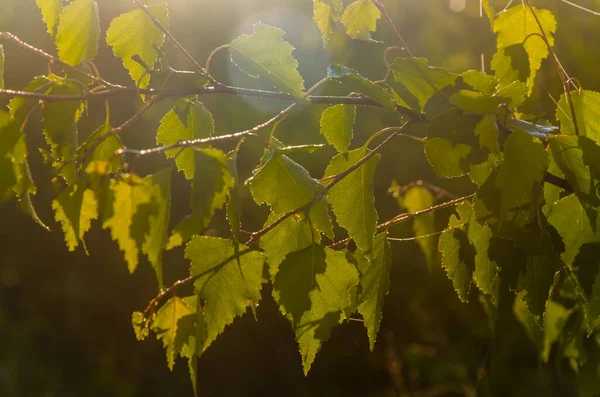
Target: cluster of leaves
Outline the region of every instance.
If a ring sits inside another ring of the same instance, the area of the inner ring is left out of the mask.
[[[129,271],[135,271],[142,253],[153,266],[161,291],[144,312],[133,313],[133,325],[139,340],[154,332],[165,346],[169,368],[179,356],[188,358],[194,383],[196,360],[237,317],[258,306],[263,285],[271,282],[274,300],[293,326],[306,374],[335,326],[358,313],[364,320],[371,348],[376,344],[392,263],[387,227],[413,217],[413,229],[430,269],[441,263],[461,300],[480,299],[493,325],[502,290],[516,293],[514,311],[540,352],[540,360],[547,362],[555,345],[557,362],[566,361],[579,376],[582,395],[594,395],[600,363],[597,345],[587,349],[600,330],[600,228],[598,224],[600,160],[600,93],[578,88],[564,92],[556,104],[557,127],[518,111],[532,92],[537,71],[552,52],[556,22],[551,12],[519,4],[497,14],[484,2],[498,43],[492,62],[493,75],[473,70],[458,74],[429,65],[425,58],[396,57],[383,80],[374,83],[346,66],[330,65],[326,78],[359,95],[353,103],[341,97],[322,112],[320,128],[325,141],[337,151],[319,180],[289,156],[290,151],[311,151],[315,146],[289,147],[274,137],[275,128],[266,137],[257,131],[220,137],[241,140],[236,149],[226,154],[209,143],[216,136],[212,115],[202,104],[200,95],[182,94],[161,121],[156,136],[158,148],[139,155],[164,153],[191,184],[190,214],[170,229],[171,167],[143,177],[126,171],[119,155],[124,149],[118,136],[127,126],[112,127],[109,119],[79,144],[78,120],[87,109],[87,96],[122,88],[101,79],[92,64],[101,37],[98,6],[94,0],[75,0],[63,7],[61,1],[37,0],[49,33],[54,38],[64,75],[37,76],[0,114],[0,195],[15,198],[40,224],[30,197],[37,192],[28,165],[25,125],[40,107],[48,149],[40,149],[47,163],[53,167],[58,194],[51,204],[71,252],[81,245],[93,219],[99,219],[123,252]],[[417,185],[400,193],[399,206],[409,212],[380,224],[373,193],[373,177],[385,142],[426,128],[426,138],[418,138],[433,169],[442,178],[470,177],[475,193],[441,206],[457,206],[436,245],[434,211],[440,206],[429,189]],[[112,20],[104,38],[126,69],[146,108],[161,97],[165,69],[155,68],[169,23],[167,4],[160,3],[123,14]],[[283,30],[258,23],[251,34],[238,37],[228,45],[232,61],[243,71],[289,97],[297,105],[309,105],[311,101]],[[354,39],[369,40],[384,10],[378,1],[358,0],[344,7],[341,0],[314,0],[314,18],[322,33],[324,46],[340,29]],[[386,133],[390,137],[374,149],[369,149],[371,139],[361,147],[351,148],[357,105],[379,106],[398,116],[398,124],[373,134],[373,140]],[[271,209],[264,228],[243,242],[240,191],[248,187],[255,202]],[[188,277],[163,290],[162,252],[184,245],[190,267]],[[265,141],[265,153],[249,181],[238,179],[237,153],[245,138]],[[225,206],[232,237],[220,238],[202,235],[216,211]],[[223,87],[202,69],[185,75],[187,88]],[[193,282],[194,295],[180,297],[178,287]],[[527,66],[515,61],[523,49],[527,55]],[[0,83],[4,55],[0,49]]]

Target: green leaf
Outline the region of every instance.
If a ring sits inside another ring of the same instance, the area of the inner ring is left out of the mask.
[[[358,311],[363,316],[369,339],[370,349],[373,350],[382,318],[382,310],[385,297],[389,291],[390,283],[389,275],[391,267],[391,249],[387,237],[387,233],[381,233],[375,236],[373,246],[373,250],[370,256],[364,256],[359,263],[359,270],[361,274],[360,286],[361,290],[359,301]]]
[[[477,286],[482,292],[491,296],[493,304],[498,302],[498,290],[500,283],[499,275],[500,271],[498,264],[488,256],[491,242],[493,235],[491,228],[486,224],[481,224],[476,220],[476,216],[473,214],[470,219],[468,226],[467,236],[472,245],[475,250],[475,255],[474,260],[475,266],[473,274],[473,278]]]
[[[249,180],[251,193],[254,199],[258,204],[267,203],[273,212],[278,216],[297,209],[309,203],[319,196],[323,194],[323,187],[318,181],[311,177],[306,169],[283,154],[268,152],[263,159],[263,165],[256,170],[254,176]],[[310,208],[308,215],[315,228],[328,235],[332,235],[327,203],[321,200]]]
[[[448,86],[453,86],[459,75],[450,72],[444,68],[430,67],[426,58],[403,58],[397,57],[390,66],[394,82],[399,84],[407,90],[410,95],[417,99],[418,105],[407,105],[414,102],[410,97],[401,98],[404,103],[399,104],[404,106],[409,107],[419,113],[424,110],[427,103],[434,95],[438,91]]]
[[[534,254],[527,257],[526,268],[523,283],[527,292],[524,298],[527,307],[538,323],[546,308],[547,303],[551,294],[554,283],[555,274],[559,271],[562,264],[559,257],[553,250],[549,242],[544,242],[544,252],[540,254]]]
[[[85,169],[94,169],[97,167],[105,167],[104,173],[112,173],[121,169],[121,157],[115,153],[122,148],[121,139],[115,134],[102,138],[112,130],[111,125],[103,125],[93,132],[77,150],[76,157],[79,158],[87,151],[97,145],[94,149],[90,160]],[[97,144],[98,139],[103,139],[101,143]]]
[[[196,278],[194,285],[199,298],[203,303],[203,308],[206,327],[206,336],[201,351],[205,351],[223,330],[227,325],[232,323],[235,317],[241,316],[250,307],[254,307],[258,304],[263,280],[262,276],[265,257],[261,252],[252,251],[241,245],[236,248],[231,240],[201,236],[194,236],[186,246],[185,251],[185,257],[191,261],[190,275]]]
[[[211,114],[200,102],[192,102],[185,100],[178,100],[173,108],[161,119],[156,138],[157,143],[166,146],[171,145],[184,140],[192,140],[206,138],[210,136],[214,133],[214,122]],[[178,148],[165,151],[166,158],[171,158],[175,157],[175,162],[179,170],[182,171],[187,179],[194,179],[196,169],[194,148],[189,147],[184,149]]]
[[[148,259],[155,271],[159,285],[159,289],[163,289],[163,276],[162,261],[163,251],[167,243],[171,201],[171,168],[166,168],[146,178],[151,187],[153,209],[148,214],[148,231],[145,236],[145,239],[142,245],[142,252],[148,256]]]
[[[550,356],[552,345],[559,340],[563,332],[563,329],[567,321],[573,310],[571,309],[567,309],[562,305],[551,300],[549,300],[544,313],[544,338],[543,349],[541,353],[541,356],[544,363],[548,362]]]
[[[59,19],[62,9],[62,0],[36,0],[36,3],[42,14],[43,21],[45,22],[49,34],[54,37],[56,27],[59,21]]]
[[[358,0],[347,6],[341,18],[342,23],[346,26],[347,33],[351,38],[363,40],[367,41],[370,40],[370,32],[376,31],[377,21],[381,16],[381,13],[377,6],[370,0]]]
[[[376,154],[365,163],[345,177],[328,191],[327,198],[331,204],[333,211],[340,226],[344,227],[360,249],[366,252],[370,252],[373,246],[373,238],[376,228],[378,217],[374,204],[373,181],[374,172],[380,156]],[[368,152],[366,148],[362,148],[350,151],[346,154],[337,154],[330,162],[325,171],[324,177],[334,176],[347,170],[363,158]]]
[[[397,108],[396,107],[393,96],[390,92],[381,86],[373,83],[373,82],[361,75],[356,70],[340,65],[330,65],[327,69],[327,77],[330,79],[338,80],[353,90],[357,91],[366,96],[372,99],[387,109],[394,110]]]
[[[106,35],[106,43],[112,47],[115,55],[121,59],[133,80],[139,88],[146,88],[150,82],[150,77],[142,65],[131,58],[136,55],[147,65],[153,67],[158,57],[157,50],[161,48],[164,43],[164,34],[140,8],[130,12],[122,14],[112,20]],[[147,8],[151,13],[163,26],[168,27],[169,21],[167,4],[163,2],[147,6]]]
[[[475,252],[469,242],[467,232],[464,230],[469,222],[473,213],[473,208],[469,203],[463,202],[457,206],[457,214],[451,215],[448,227],[440,237],[438,247],[439,250],[442,254],[442,264],[445,269],[448,276],[451,279],[455,289],[461,301],[467,302],[475,264]]]
[[[425,153],[428,161],[432,166],[437,175],[446,178],[452,178],[459,177],[466,174],[465,164],[471,153],[471,147],[461,143],[454,144],[449,140],[441,138],[431,138],[423,141]]]
[[[590,221],[585,209],[575,195],[570,195],[563,198],[554,204],[548,217],[548,221],[557,231],[561,237],[565,246],[565,250],[561,256],[564,263],[571,268],[582,246],[587,243],[600,242],[600,236],[597,236],[594,230],[590,224]]]
[[[144,236],[148,227],[148,220],[136,215],[142,205],[149,206],[152,202],[152,190],[149,179],[142,179],[134,174],[126,174],[119,180],[115,180],[111,181],[110,190],[113,196],[113,200],[103,224],[103,229],[110,229],[113,240],[117,241],[120,248],[124,253],[124,257],[130,272],[133,273],[137,267],[139,260],[139,253],[141,242],[136,240],[140,236]]]
[[[238,152],[237,149],[227,153],[227,162],[228,170],[233,179],[234,183],[229,192],[229,198],[226,207],[226,216],[231,228],[231,231],[237,241],[239,231],[241,227],[241,221],[242,205],[241,190],[237,166]]]
[[[211,148],[198,149],[194,152],[195,156],[195,168],[203,172],[196,172],[192,184],[191,205],[192,213],[183,219],[174,229],[167,244],[167,251],[181,245],[190,239],[192,235],[198,234],[207,226],[216,210],[222,208],[226,201],[229,189],[234,186],[234,181],[228,169],[227,158],[222,151]]]
[[[491,27],[493,27],[493,23],[495,19],[496,14],[495,10],[493,6],[493,1],[489,0],[483,0],[482,3],[482,7],[485,12],[486,16],[487,16],[490,23]]]
[[[75,0],[65,7],[60,16],[55,41],[58,48],[58,53],[60,60],[70,65],[74,66],[78,65],[84,61],[92,60],[97,54],[100,30],[98,10],[98,6],[94,0]]]
[[[20,123],[24,121],[33,107],[35,106],[39,106],[39,101],[31,98],[15,97],[10,100],[8,105],[10,116]],[[45,76],[38,76],[33,79],[23,91],[30,92],[47,92],[43,89],[50,87],[50,80]]]
[[[43,105],[44,114],[43,131],[47,142],[50,146],[53,159],[53,166],[60,170],[60,174],[68,184],[71,184],[77,179],[75,166],[74,162],[77,144],[77,122],[84,109],[83,102],[79,101],[63,102],[45,102]],[[59,95],[77,95],[82,93],[82,88],[73,82],[69,81],[57,82],[48,90],[48,94]]]
[[[353,135],[353,129],[356,111],[355,106],[339,104],[329,107],[323,111],[320,121],[321,132],[330,144],[334,146],[337,151],[343,153],[347,152]]]
[[[269,268],[269,272],[272,280],[274,280],[280,265],[289,253],[302,250],[313,244],[320,242],[320,235],[313,233],[309,224],[304,220],[292,216],[287,218],[274,228],[265,234],[260,240],[260,247],[264,250]],[[276,221],[278,217],[272,212],[265,223],[265,227]]]
[[[326,48],[335,31],[334,23],[340,20],[343,8],[342,0],[314,0],[313,5],[314,19],[322,34],[323,46]]]
[[[0,45],[0,89],[4,89],[4,58],[5,58],[3,46],[4,45]]]
[[[304,373],[307,374],[323,342],[329,339],[332,328],[344,318],[344,310],[351,305],[350,289],[358,284],[359,280],[358,274],[354,266],[348,262],[344,252],[337,252],[319,245],[311,245],[303,250],[291,253],[286,258],[280,265],[274,284],[273,295],[281,310],[288,318],[292,324],[302,357]]]
[[[496,122],[496,116],[493,114],[489,114],[484,116],[482,120],[478,123],[475,129],[475,135],[479,137],[480,147],[488,149],[492,153],[499,155],[501,151],[499,143],[499,133],[498,126]]]
[[[528,95],[532,93],[535,77],[543,59],[548,58],[549,52],[546,43],[538,34],[542,34],[535,17],[525,4],[515,6],[498,14],[494,22],[493,30],[497,35],[497,46],[498,50],[492,62],[492,69],[496,71],[496,75],[502,84],[507,84],[515,81],[514,76],[507,75],[503,76],[498,73],[503,68],[502,64],[508,64],[512,62],[506,51],[507,48],[516,45],[522,45],[528,56],[530,73],[527,79]],[[542,26],[550,45],[554,45],[554,34],[556,30],[556,21],[551,12],[546,9],[533,9]]]
[[[415,241],[419,246],[425,257],[428,268],[431,272],[434,262],[434,257],[436,250],[436,237],[432,235],[435,231],[435,219],[433,211],[418,216],[414,218],[412,227],[414,235],[417,239]],[[410,213],[412,213],[426,209],[433,206],[435,202],[435,196],[427,189],[420,186],[415,186],[408,189],[403,196],[398,198],[399,205],[404,208]]]
[[[254,35],[242,34],[228,45],[235,50],[231,56],[232,60],[244,72],[253,77],[261,76],[269,80],[280,91],[291,95],[298,100],[304,98],[304,81],[298,70],[298,63],[292,55],[293,46],[282,39],[285,32],[280,29],[257,22],[254,26]]]
[[[499,84],[499,80],[495,77],[476,70],[467,70],[460,75],[463,81],[474,89],[483,93],[492,94],[496,91],[496,89]]]
[[[98,218],[98,202],[93,191],[85,186],[84,181],[79,181],[71,186],[63,190],[52,202],[52,207],[55,212],[55,220],[61,224],[65,236],[65,240],[69,251],[74,251],[80,241],[83,242],[83,235],[90,229],[92,220]]]
[[[504,147],[504,161],[500,166],[496,186],[501,190],[501,197],[500,220],[505,219],[511,210],[532,203],[534,196],[534,188],[541,185],[546,170],[549,165],[548,156],[541,142],[522,130],[516,130],[507,137]]]
[[[149,330],[147,326],[147,321],[144,317],[142,312],[137,311],[132,313],[132,324],[137,340],[140,341],[144,340],[149,334]]]
[[[600,145],[600,121],[597,116],[600,111],[600,93],[588,90],[574,90],[569,93],[576,116],[579,135],[588,137]],[[561,126],[560,130],[561,134],[570,135],[576,135],[576,130],[573,122],[571,109],[568,103],[566,94],[562,94],[558,102],[556,112],[556,117]]]
[[[195,307],[190,305],[183,299],[177,296],[174,296],[164,303],[162,307],[158,310],[150,328],[156,333],[157,340],[161,340],[166,351],[167,362],[170,370],[172,370],[176,359],[180,353],[182,347],[180,343],[176,343],[183,337],[180,335],[189,333],[180,328],[181,320],[195,313]]]

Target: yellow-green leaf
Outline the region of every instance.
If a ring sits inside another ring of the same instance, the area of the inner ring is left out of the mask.
[[[326,47],[334,33],[334,23],[340,19],[343,8],[342,0],[314,0],[313,5],[314,19],[322,34],[323,46]]]
[[[190,275],[196,278],[194,285],[199,298],[204,302],[204,316],[206,327],[206,336],[201,351],[205,351],[217,337],[235,318],[245,313],[247,309],[258,304],[263,280],[262,276],[265,257],[261,252],[251,250],[230,240],[195,235],[185,247],[185,257],[191,261]]]
[[[131,58],[136,55],[147,65],[153,67],[157,60],[158,56],[156,49],[161,48],[164,43],[164,34],[141,9],[137,9],[121,15],[113,19],[107,31],[106,38],[107,44],[111,46],[115,55],[120,58],[135,83],[141,88],[146,88],[149,83],[150,77],[142,65]],[[151,13],[163,26],[168,27],[169,23],[168,9],[167,4],[163,2],[146,7]]]
[[[435,220],[433,211],[417,216],[413,221],[413,232],[415,237],[417,237],[416,241],[424,255],[429,269],[431,270],[434,263],[434,256],[436,249],[436,237],[431,235],[435,232]],[[407,190],[399,202],[408,212],[416,212],[430,207],[434,205],[435,199],[434,195],[427,189],[418,185]]]
[[[304,89],[304,81],[298,70],[298,63],[292,54],[294,47],[282,39],[285,32],[278,28],[257,22],[254,26],[254,33],[250,35],[243,34],[231,42],[229,46],[234,49],[231,55],[232,61],[246,73],[253,77],[261,76],[270,81],[272,85],[282,92],[290,94],[297,99],[301,99],[305,96]]]
[[[161,340],[166,351],[168,368],[172,370],[176,359],[180,353],[182,348],[181,343],[177,343],[182,337],[182,322],[186,317],[191,316],[195,313],[196,308],[178,296],[174,296],[164,303],[162,307],[158,310],[150,328],[156,333],[157,340]]]
[[[588,90],[573,90],[569,93],[576,116],[579,135],[588,137],[600,145],[600,118],[597,116],[600,111],[600,93]],[[573,121],[571,108],[568,104],[566,95],[563,93],[559,99],[556,111],[556,117],[559,121],[561,126],[560,133],[567,135],[576,135],[576,130]]]
[[[353,134],[353,129],[355,118],[355,106],[349,105],[340,105],[342,104],[329,107],[323,111],[320,121],[321,132],[330,144],[334,146],[338,152],[344,153],[348,151]]]
[[[100,29],[98,10],[98,6],[94,0],[75,0],[65,7],[60,16],[55,41],[58,48],[58,54],[60,59],[64,62],[73,66],[78,65],[83,61],[92,60],[97,54]]]
[[[342,23],[345,25],[348,35],[355,39],[366,40],[370,40],[370,33],[375,31],[377,26],[377,21],[380,17],[381,13],[377,6],[370,0],[358,0],[347,6],[341,18]]]
[[[55,32],[56,26],[57,26],[62,9],[62,0],[36,0],[36,3],[42,14],[43,21],[45,22],[49,34],[54,38]]]
[[[65,240],[69,251],[74,251],[80,241],[83,242],[83,235],[90,229],[92,220],[98,218],[98,202],[93,191],[85,186],[82,181],[79,181],[62,191],[52,202],[52,207],[55,212],[55,220],[61,224],[65,236]]]

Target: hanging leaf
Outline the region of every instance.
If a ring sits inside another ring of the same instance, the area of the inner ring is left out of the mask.
[[[323,194],[323,187],[318,181],[311,177],[306,169],[283,154],[268,152],[263,159],[263,165],[256,170],[252,178],[248,180],[253,198],[258,204],[267,203],[273,212],[278,216],[297,209],[311,202],[317,197]],[[322,200],[313,205],[307,214],[315,228],[328,235],[332,236],[331,223],[326,202]]]
[[[408,92],[410,96],[402,98],[402,90],[395,89],[398,100],[399,98],[399,105],[411,108],[415,111],[420,113],[424,110],[426,105],[436,92],[448,86],[453,86],[459,75],[454,74],[443,68],[430,67],[426,58],[403,58],[397,57],[390,66],[393,78],[392,87],[394,87],[394,83],[401,85]],[[418,104],[413,104],[413,98],[416,98]]]
[[[507,137],[504,147],[504,161],[500,166],[496,186],[501,190],[501,199],[500,220],[505,219],[510,211],[532,203],[533,199],[534,188],[541,185],[546,170],[549,164],[548,156],[540,141],[521,130],[516,130]]]
[[[194,234],[199,234],[207,226],[216,210],[222,208],[226,201],[229,189],[234,186],[234,181],[228,169],[227,158],[222,151],[211,148],[198,149],[194,152],[195,158],[195,168],[203,172],[196,172],[192,183],[191,206],[192,213],[186,217],[174,228],[167,244],[167,251],[188,241]]]
[[[438,176],[446,178],[453,178],[462,176],[468,172],[464,167],[471,153],[471,147],[461,143],[454,144],[447,139],[439,138],[431,138],[423,141],[424,148],[427,159]]]
[[[491,242],[493,235],[492,231],[487,224],[480,224],[476,219],[475,213],[471,215],[468,226],[467,236],[475,251],[475,255],[474,260],[475,266],[473,274],[473,278],[478,288],[484,293],[490,295],[493,303],[497,303],[498,299],[498,290],[500,283],[499,275],[500,271],[498,264],[489,257],[489,253]]]
[[[171,145],[180,141],[207,138],[211,136],[214,132],[214,122],[211,114],[201,103],[184,100],[178,100],[170,111],[161,119],[156,138],[158,143],[165,146]],[[196,169],[194,148],[183,148],[170,149],[165,152],[166,158],[171,158],[175,157],[175,162],[179,170],[182,171],[187,179],[194,179]]]
[[[266,233],[264,237],[260,239],[260,246],[264,250],[269,268],[269,272],[272,280],[274,280],[278,271],[280,265],[289,253],[302,250],[315,243],[320,243],[320,235],[312,231],[310,225],[304,220],[299,219],[295,217],[288,217],[273,229]],[[265,226],[269,225],[279,218],[272,212],[266,221]]]
[[[324,110],[321,117],[320,122],[321,133],[324,135],[328,142],[335,147],[338,152],[344,153],[348,151],[353,134],[353,129],[356,111],[355,106],[347,105],[334,105]]]
[[[333,211],[340,226],[344,227],[360,249],[366,252],[370,252],[373,246],[373,238],[376,228],[378,217],[374,204],[373,181],[374,172],[380,156],[376,154],[365,163],[345,177],[328,191],[327,198],[331,204]],[[366,148],[362,148],[350,151],[346,154],[337,154],[330,162],[325,171],[324,177],[334,176],[347,170],[363,158],[368,152]]]
[[[131,57],[136,56],[152,68],[158,59],[157,49],[161,48],[164,43],[164,34],[140,8],[130,12],[122,14],[112,20],[106,34],[106,43],[113,48],[114,54],[122,60],[123,64],[128,71],[135,84],[142,89],[148,86],[150,77],[143,66]],[[169,23],[168,8],[165,2],[147,6],[148,11],[164,26],[168,27]]]
[[[186,319],[194,317],[195,311],[195,296],[182,299],[178,296],[174,296],[164,303],[162,307],[158,310],[150,328],[156,333],[157,340],[161,340],[166,351],[167,363],[170,370],[172,370],[176,359],[181,352],[183,335],[188,335],[190,330],[183,329],[182,325],[186,325]]]
[[[433,211],[418,216],[414,218],[412,227],[414,235],[417,239],[415,241],[419,246],[425,257],[428,268],[431,272],[433,270],[434,258],[436,248],[436,237],[431,235],[435,232],[435,220]],[[420,186],[415,186],[408,189],[403,196],[398,198],[399,205],[406,209],[410,214],[433,206],[435,202],[435,196],[427,189]]]
[[[56,26],[58,25],[59,19],[62,9],[62,0],[36,0],[36,3],[42,14],[43,21],[46,24],[48,33],[54,38]]]
[[[115,172],[121,169],[121,157],[117,155],[117,151],[122,148],[121,139],[115,134],[105,137],[113,128],[109,125],[103,125],[93,132],[77,150],[76,157],[80,158],[89,150],[96,146],[93,150],[90,160],[85,169],[94,169],[97,167],[105,167],[103,173],[108,174]],[[102,142],[98,144],[98,139],[102,139]]]
[[[600,147],[587,137],[582,137],[561,135],[557,135],[549,141],[552,154],[556,162],[579,198],[582,202],[595,206],[600,205],[600,199],[597,191],[596,186],[600,177]]]
[[[575,112],[580,136],[585,136],[591,139],[598,144],[600,144],[600,122],[596,116],[600,110],[600,93],[588,90],[573,90],[569,93]],[[561,126],[560,130],[561,134],[570,135],[576,135],[576,130],[573,122],[571,109],[568,103],[566,94],[562,94],[558,102],[556,112],[556,117]]]
[[[555,275],[560,270],[562,263],[559,257],[553,250],[551,245],[546,240],[544,247],[543,253],[528,256],[526,264],[526,270],[523,279],[523,284],[527,292],[524,298],[527,307],[538,323],[545,312],[547,303],[551,294],[554,283]]]
[[[148,256],[148,259],[155,271],[160,289],[163,289],[163,276],[162,261],[163,251],[167,243],[169,222],[171,203],[171,169],[167,168],[156,173],[148,177],[151,188],[152,202],[152,209],[147,213],[148,229],[142,245],[142,252]]]
[[[340,81],[350,88],[372,99],[387,109],[395,110],[396,106],[394,102],[393,95],[387,90],[381,86],[376,84],[359,74],[356,70],[340,65],[330,65],[327,69],[327,78]]]
[[[243,34],[231,42],[229,46],[234,49],[231,56],[232,60],[244,72],[253,77],[261,76],[269,80],[280,91],[291,95],[298,100],[304,98],[304,81],[298,70],[298,63],[292,55],[293,46],[281,38],[285,33],[280,29],[257,22],[254,26],[254,33],[250,35]]]
[[[206,337],[200,351],[205,351],[212,343],[235,318],[244,314],[249,307],[253,307],[258,304],[263,280],[262,275],[265,258],[261,252],[252,251],[240,245],[236,250],[232,241],[224,239],[201,236],[194,236],[186,246],[185,251],[185,257],[191,261],[190,275],[195,278],[194,286],[199,299],[203,302],[204,317],[206,325]]]
[[[334,26],[335,22],[339,21],[343,10],[343,5],[341,0],[314,0],[313,3],[314,20],[321,31],[324,49],[327,46],[335,31],[335,27]]]
[[[44,112],[43,131],[47,142],[51,149],[53,166],[58,170],[65,181],[69,184],[74,183],[77,178],[75,165],[74,163],[77,144],[77,123],[85,105],[80,101],[63,102],[45,102],[43,106]],[[48,94],[59,95],[78,95],[82,93],[82,88],[73,82],[69,81],[57,82],[48,90]]]
[[[460,75],[463,81],[474,89],[483,93],[489,94],[493,94],[499,84],[498,78],[476,70],[467,70]]]
[[[369,256],[365,256],[359,261],[358,266],[361,275],[360,286],[361,292],[359,298],[358,312],[363,316],[369,339],[370,349],[373,350],[382,318],[382,310],[385,297],[389,291],[390,283],[389,275],[391,267],[391,249],[387,237],[387,233],[381,233],[375,236],[373,246],[373,251]]]
[[[468,299],[469,292],[475,266],[475,258],[476,252],[470,244],[466,230],[466,226],[470,221],[473,212],[473,208],[469,203],[463,202],[457,206],[457,214],[451,216],[447,230],[440,236],[438,248],[442,255],[442,263],[449,278],[451,279],[455,289],[461,301],[466,302]]]
[[[541,62],[548,57],[549,51],[546,43],[538,34],[546,34],[550,47],[554,45],[554,34],[556,30],[556,20],[549,10],[533,8],[534,15],[526,5],[522,3],[498,14],[494,22],[493,30],[497,35],[497,46],[498,50],[492,61],[492,69],[496,72],[496,76],[503,85],[513,82],[517,76],[515,76],[511,65],[513,61],[507,50],[510,46],[522,45],[528,57],[529,65],[529,74],[527,78],[528,96],[532,93],[535,77],[541,66]],[[542,32],[536,20],[536,15],[543,28]]]
[[[370,40],[370,33],[375,31],[377,26],[377,20],[381,17],[381,13],[377,6],[370,0],[358,0],[347,6],[341,18],[342,23],[344,24],[347,30],[347,34],[352,38],[366,41]]]
[[[541,356],[544,363],[548,362],[553,344],[559,340],[563,331],[563,329],[573,310],[565,308],[564,306],[549,299],[544,314],[544,338],[543,349],[541,352]]]
[[[237,167],[238,151],[237,149],[227,153],[227,162],[228,170],[233,179],[234,183],[229,192],[229,198],[226,207],[226,216],[231,228],[231,232],[236,240],[237,241],[239,231],[241,227],[241,218],[242,206],[241,189]]]
[[[97,3],[93,0],[75,0],[65,7],[61,14],[59,19],[55,41],[58,48],[58,53],[60,60],[70,65],[76,66],[85,61],[93,60],[97,53],[100,30],[98,8]]]
[[[65,240],[69,251],[74,251],[80,241],[83,242],[83,236],[91,228],[91,221],[98,218],[98,202],[93,191],[85,186],[84,181],[80,181],[63,190],[52,202],[52,207],[55,212],[55,218],[56,222],[60,223],[65,236]]]
[[[357,272],[353,265],[348,262],[343,252],[337,252],[319,245],[312,245],[300,251],[294,252],[288,255],[280,265],[273,287],[273,295],[281,310],[288,318],[292,324],[302,357],[304,371],[306,375],[323,343],[329,339],[333,327],[344,319],[344,310],[351,305],[350,289],[358,284],[359,280]]]

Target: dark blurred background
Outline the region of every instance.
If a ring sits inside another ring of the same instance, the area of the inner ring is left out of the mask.
[[[291,327],[278,311],[267,286],[255,320],[250,313],[236,320],[199,360],[199,394],[203,396],[281,395],[298,396],[374,396],[575,395],[571,377],[555,364],[539,365],[536,349],[512,314],[512,307],[499,307],[498,324],[493,330],[475,292],[467,304],[460,303],[442,269],[428,273],[424,259],[414,242],[392,242],[394,260],[391,275],[391,289],[384,306],[384,318],[374,352],[370,352],[363,323],[353,320],[336,328],[305,378]],[[81,249],[69,254],[49,204],[56,193],[50,182],[51,174],[36,148],[45,146],[38,120],[26,128],[33,173],[39,191],[34,200],[40,216],[53,230],[47,232],[18,210],[13,200],[0,205],[0,396],[191,396],[192,392],[186,361],[178,361],[173,372],[168,370],[162,345],[152,337],[137,343],[131,325],[131,312],[142,309],[157,291],[154,273],[144,258],[135,274],[129,275],[120,250],[97,220],[86,237],[89,256]],[[292,44],[308,87],[323,78],[328,63],[340,62],[356,69],[371,79],[382,79],[385,72],[382,51],[395,40],[381,20],[373,38],[383,43],[367,43],[336,38],[333,53],[323,49],[319,31],[312,20],[312,0],[169,0],[172,32],[201,64],[212,49],[244,33],[251,33],[253,24],[259,21],[281,27]],[[487,19],[479,17],[479,0],[383,0],[413,54],[455,71],[481,68],[481,53],[487,70],[496,44]],[[600,90],[598,32],[600,18],[566,6],[558,0],[533,2],[554,11],[558,21],[556,50],[565,68],[588,89]],[[421,179],[461,195],[475,190],[468,179],[447,181],[438,179],[428,165],[419,143],[399,140],[386,148],[377,170],[375,189],[380,220],[391,219],[400,209],[388,189],[394,179],[401,185]],[[287,104],[272,101],[208,96],[204,102],[215,115],[217,134],[247,129],[269,118]],[[0,30],[12,32],[28,43],[56,54],[34,0],[0,0]],[[4,43],[6,58],[6,88],[21,89],[36,75],[48,73],[45,61],[11,43]],[[323,107],[312,106],[285,120],[277,137],[289,144],[323,142],[317,125]],[[560,83],[552,64],[547,61],[538,77],[534,99],[526,107],[528,112],[553,121],[553,101],[560,93]],[[157,123],[172,104],[164,100],[122,134],[124,145],[134,148],[154,147]],[[354,147],[385,125],[398,125],[397,117],[376,109],[358,109]],[[126,71],[101,39],[96,65],[107,80],[133,85]],[[221,52],[210,69],[219,80],[235,85],[255,88],[259,83],[244,76]],[[174,174],[172,224],[186,215],[189,189],[181,174]],[[135,8],[130,0],[98,0],[103,35],[113,17]],[[179,249],[165,255],[165,283],[186,277],[188,266]],[[266,219],[267,209],[256,206],[245,191],[243,229],[258,230]],[[111,124],[118,125],[140,107],[139,100],[128,97],[111,100]],[[334,150],[322,149],[314,153],[293,156],[319,178]],[[104,122],[103,102],[91,102],[89,114],[81,121],[80,134],[84,137]],[[262,154],[262,147],[246,144],[241,152],[240,177],[247,178]],[[171,164],[163,156],[131,161],[137,173],[145,176]],[[226,236],[228,231],[223,212],[216,214],[209,233]],[[183,70],[189,66],[168,44],[164,47],[172,65]],[[391,230],[393,236],[410,236],[410,223]],[[438,231],[450,213],[438,213]],[[600,10],[599,0],[580,3]],[[498,11],[508,2],[495,1]],[[493,343],[492,334],[500,335]]]

